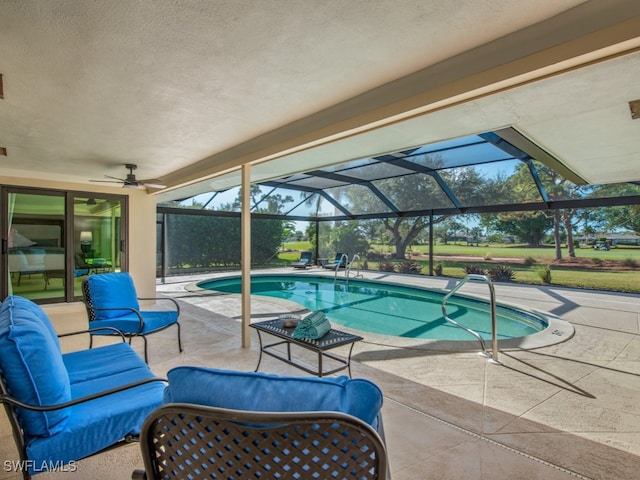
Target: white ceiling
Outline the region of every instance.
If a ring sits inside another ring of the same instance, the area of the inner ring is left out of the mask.
[[[259,180],[337,162],[511,125],[547,150],[580,176],[592,183],[640,180],[640,120],[631,120],[628,102],[640,98],[640,3],[635,0],[355,0],[103,0],[4,0],[0,2],[0,65],[4,97],[0,102],[0,147],[7,148],[7,157],[0,156],[0,177],[21,177],[78,182],[91,189],[89,179],[126,175],[125,163],[136,163],[138,178],[161,178],[171,189],[192,184],[191,190],[228,185],[238,174],[196,186],[194,182],[232,170],[246,162],[254,163],[252,179]],[[184,190],[162,195],[184,196]]]

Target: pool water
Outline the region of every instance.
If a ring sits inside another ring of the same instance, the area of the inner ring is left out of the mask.
[[[352,279],[348,281],[326,277],[286,275],[254,275],[251,279],[251,295],[268,296],[292,301],[312,311],[323,311],[331,322],[340,325],[357,330],[400,337],[448,340],[476,340],[472,335],[446,321],[442,315],[441,303],[446,292],[374,281]],[[447,301],[447,313],[450,318],[474,330],[487,340],[491,340],[491,321],[489,304],[481,300],[454,295]],[[498,339],[523,337],[536,333],[546,328],[547,324],[543,318],[530,312],[498,304],[496,308]],[[241,277],[235,276],[199,282],[198,287],[205,289],[228,293],[241,293]]]

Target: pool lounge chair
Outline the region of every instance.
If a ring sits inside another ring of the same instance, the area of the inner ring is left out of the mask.
[[[335,270],[339,268],[346,268],[348,261],[348,255],[340,252],[336,254],[335,258],[332,263],[328,263],[322,267],[328,269]]]
[[[300,259],[290,265],[294,268],[305,269],[313,264],[313,252],[309,251],[303,251],[300,255]]]

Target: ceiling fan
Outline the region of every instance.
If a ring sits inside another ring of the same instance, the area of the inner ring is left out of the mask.
[[[114,183],[122,183],[124,188],[131,188],[146,187],[159,189],[166,188],[166,186],[162,181],[155,179],[138,180],[133,171],[137,169],[137,165],[133,164],[126,164],[125,166],[129,171],[125,178],[120,178],[107,175],[104,176],[111,180],[89,180],[93,182]]]

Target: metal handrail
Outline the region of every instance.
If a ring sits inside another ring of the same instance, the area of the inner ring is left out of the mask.
[[[352,258],[347,267],[346,276],[348,280],[350,274],[351,268],[351,266],[355,263],[356,259],[360,259],[360,258],[359,254],[355,254]],[[359,278],[364,276],[360,273],[360,267],[358,267],[355,275],[354,278]]]
[[[337,274],[338,272],[343,259],[345,260],[345,275],[348,279],[348,274],[347,269],[349,262],[347,253],[343,253],[340,258],[338,263],[337,263],[335,267],[334,280],[337,280]]]
[[[477,338],[481,344],[482,354],[488,357],[495,363],[500,363],[498,359],[497,334],[496,308],[495,299],[495,289],[492,281],[486,275],[472,274],[468,274],[443,298],[442,305],[442,310],[445,320],[463,329]],[[487,283],[490,291],[490,307],[491,321],[492,343],[492,354],[487,353],[486,345],[484,340],[480,334],[460,323],[448,317],[446,310],[446,304],[449,298],[465,284],[469,280],[481,281]]]

